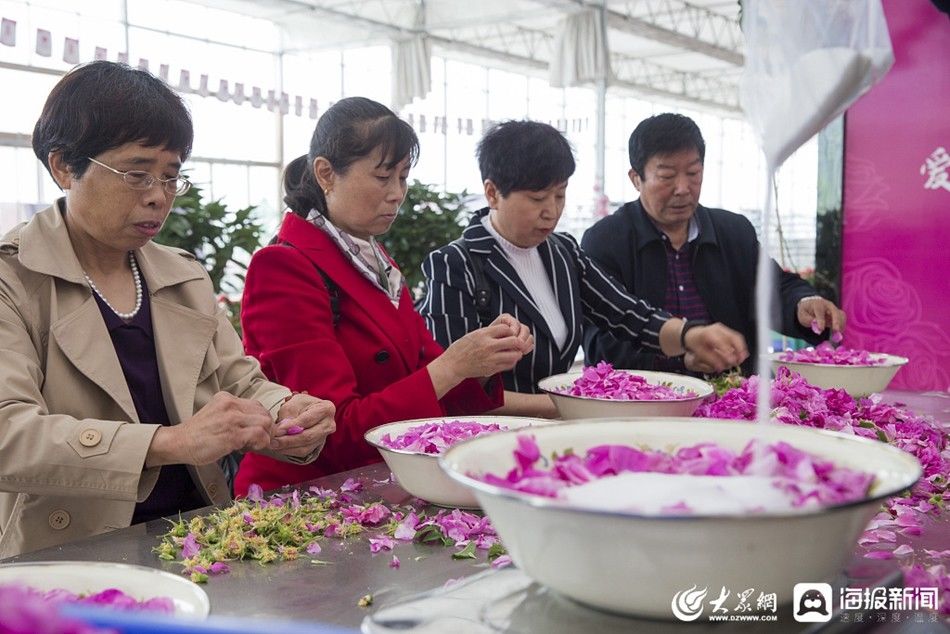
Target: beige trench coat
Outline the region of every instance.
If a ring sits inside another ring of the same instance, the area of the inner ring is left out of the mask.
[[[140,424],[111,339],[67,234],[61,201],[10,231],[0,242],[0,557],[5,557],[128,526],[136,503],[149,496],[161,469],[144,469],[145,456],[158,425]],[[240,339],[215,300],[211,283],[202,266],[187,252],[150,243],[134,253],[149,290],[157,359],[166,408],[173,425],[190,417],[220,391],[259,401],[274,414],[289,390],[265,380],[256,361],[244,355]],[[208,504],[226,504],[230,498],[222,470],[213,464],[188,469]]]

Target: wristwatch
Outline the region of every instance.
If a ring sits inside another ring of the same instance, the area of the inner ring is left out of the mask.
[[[689,350],[686,345],[686,335],[689,330],[695,327],[705,326],[709,325],[708,320],[698,319],[686,319],[684,322],[680,335],[680,342],[682,349],[688,352]]]

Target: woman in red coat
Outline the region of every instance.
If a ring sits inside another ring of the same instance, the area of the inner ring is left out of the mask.
[[[503,405],[503,387],[493,375],[512,368],[534,346],[528,329],[508,315],[462,338],[443,351],[428,332],[397,267],[374,238],[389,229],[406,194],[408,171],[418,155],[418,140],[412,128],[384,106],[366,98],[347,98],[336,103],[318,121],[308,154],[293,161],[285,172],[286,201],[289,207],[275,243],[256,252],[248,268],[242,306],[242,322],[246,351],[258,359],[267,377],[293,389],[331,400],[336,406],[337,430],[329,436],[318,460],[308,465],[290,465],[253,452],[244,457],[236,478],[235,493],[243,496],[252,482],[269,489],[365,465],[380,460],[379,453],[362,439],[365,431],[382,423],[416,418],[480,413]]]

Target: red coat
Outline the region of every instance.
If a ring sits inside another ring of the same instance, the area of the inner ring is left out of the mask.
[[[336,431],[329,437],[318,459],[309,465],[290,465],[255,453],[245,455],[236,478],[235,493],[243,496],[251,483],[259,483],[265,490],[366,465],[381,460],[378,451],[363,440],[364,432],[383,423],[416,418],[480,413],[503,405],[501,381],[493,381],[495,388],[490,395],[474,380],[465,381],[438,400],[425,366],[442,352],[413,306],[409,291],[404,287],[398,310],[388,297],[357,271],[326,234],[298,216],[287,213],[278,236],[283,244],[268,246],[254,254],[247,272],[241,314],[246,352],[259,360],[266,377],[291,389],[331,400],[336,406]],[[316,265],[339,287],[339,323],[333,326],[328,291]]]

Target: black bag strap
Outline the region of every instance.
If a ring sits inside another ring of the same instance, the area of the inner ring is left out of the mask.
[[[340,297],[339,286],[315,263],[311,262],[323,281],[328,292],[332,318],[332,324],[335,329],[338,325],[341,317],[340,310]],[[284,246],[295,248],[293,244],[278,239],[275,243]]]
[[[335,329],[338,325],[341,317],[340,310],[340,298],[339,287],[321,268],[314,264],[314,267],[318,272],[322,278],[328,290],[332,319],[332,324]]]
[[[476,310],[479,320],[481,326],[487,326],[492,322],[495,316],[491,310],[491,289],[488,285],[484,274],[482,257],[473,253],[468,247],[466,241],[463,236],[459,242],[467,258],[471,262],[475,286],[474,297]]]

